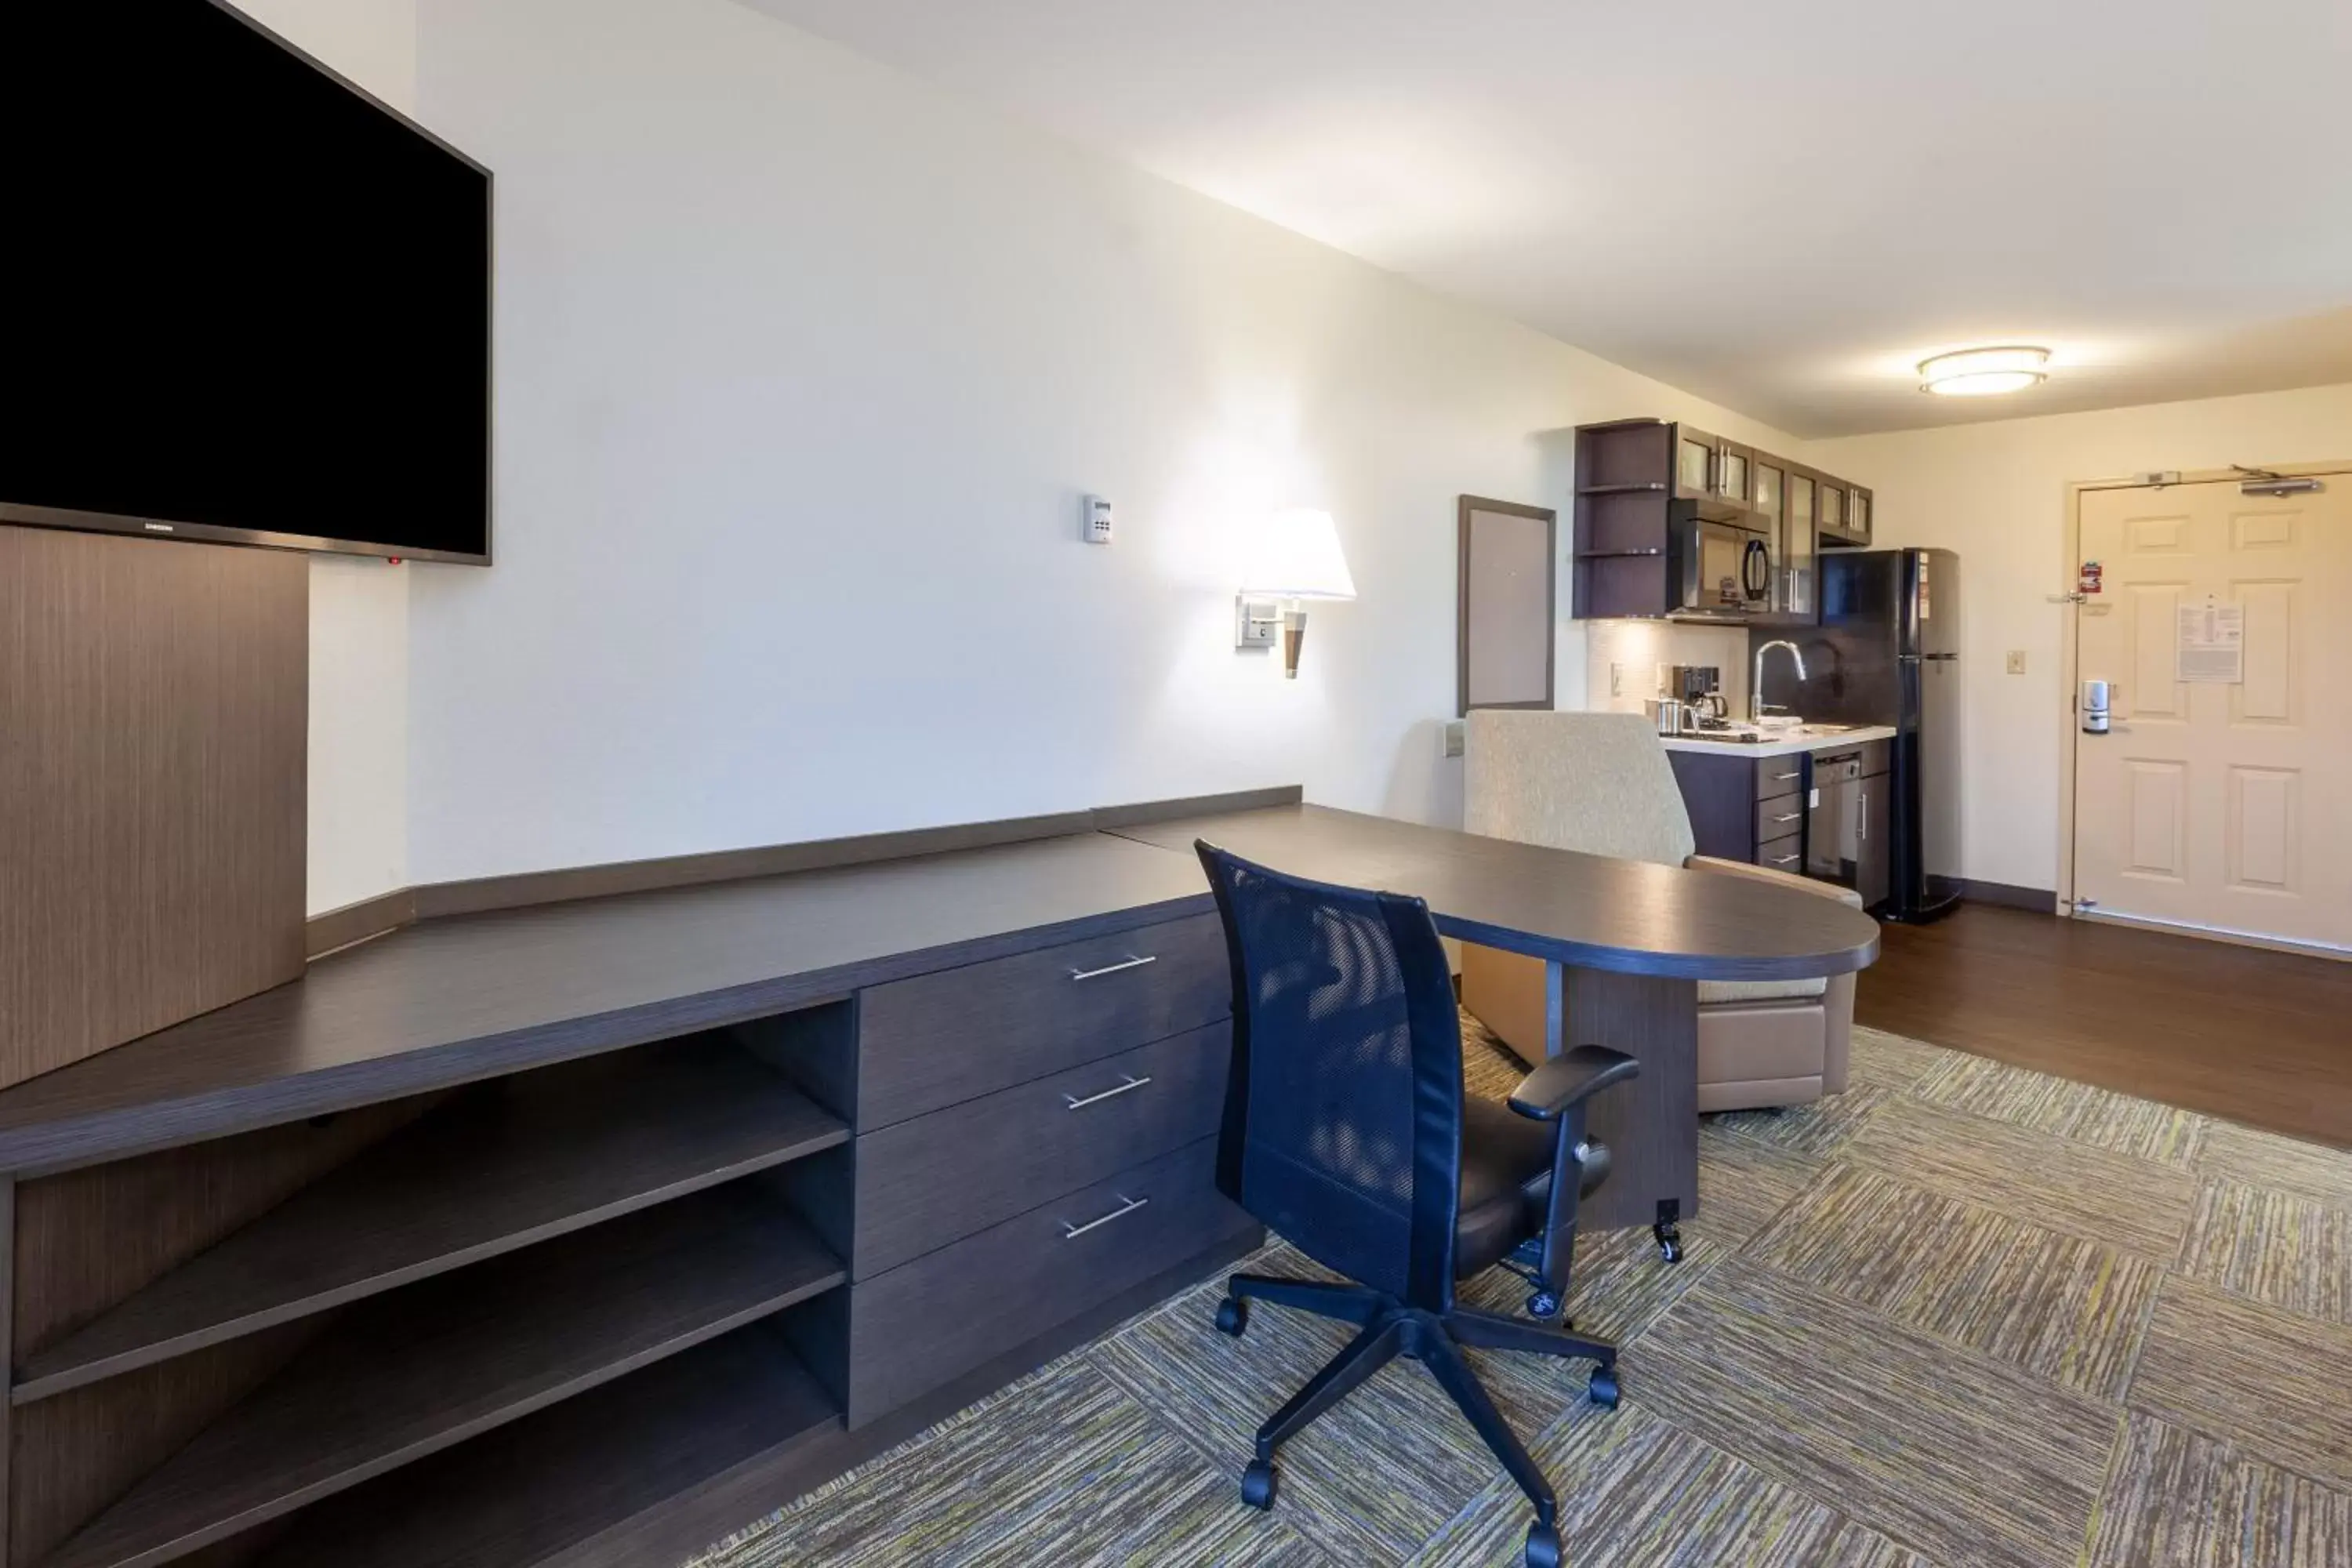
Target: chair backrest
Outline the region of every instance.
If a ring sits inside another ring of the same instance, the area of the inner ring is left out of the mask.
[[[1459,1026],[1445,955],[1425,904],[1419,900],[1303,880],[1253,864],[1202,841],[1195,844],[1224,922],[1234,977],[1234,1049],[1219,1158],[1220,1189],[1314,1259],[1364,1284],[1436,1310],[1450,1307],[1459,1187],[1463,1079]]]
[[[1478,710],[1468,715],[1465,746],[1465,829],[1470,832],[1584,853],[1679,866],[1696,850],[1695,834],[1665,752],[1650,720],[1639,714]]]

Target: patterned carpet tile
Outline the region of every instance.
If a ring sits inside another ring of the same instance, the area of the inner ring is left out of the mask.
[[[1699,1143],[1699,1215],[1683,1226],[1687,1236],[1704,1233],[1736,1248],[1761,1230],[1820,1175],[1823,1162],[1817,1156],[1759,1143],[1716,1126],[1717,1120],[1702,1121]]]
[[[1701,1217],[1684,1223],[1685,1258],[1677,1267],[1664,1267],[1648,1228],[1580,1234],[1575,1246],[1566,1313],[1580,1330],[1622,1342],[1638,1337],[1716,1262],[1736,1251],[1742,1237],[1727,1237],[1723,1227],[1703,1210]],[[1517,1316],[1531,1291],[1526,1281],[1498,1267],[1457,1286],[1457,1300],[1464,1307]]]
[[[1832,1500],[1856,1522],[1939,1562],[2014,1568],[2070,1568],[2080,1553],[2118,1427],[2117,1411],[1988,1357],[1979,1356],[1741,1259],[1721,1266],[1623,1358],[1627,1397],[1813,1500]]]
[[[1918,1080],[1913,1092],[1935,1103],[2185,1170],[2193,1164],[2207,1132],[2208,1119],[2156,1101],[2142,1100],[1976,1057],[1946,1052],[1944,1059]]]
[[[2189,1276],[2265,1303],[2352,1326],[2352,1207],[2336,1207],[2294,1193],[2252,1186],[2229,1179],[2205,1183],[2182,1249],[2179,1268]]]
[[[1725,1563],[1751,1568],[1930,1568],[1921,1560],[1639,1407],[1629,1390],[1626,1403],[1614,1413],[1580,1405],[1528,1447],[1560,1497],[1560,1529],[1572,1562],[1627,1568],[1710,1568]],[[1523,1493],[1499,1477],[1412,1560],[1413,1568],[1519,1568],[1525,1534],[1533,1516]]]
[[[2352,1492],[2338,1491],[2247,1456],[2235,1446],[2136,1414],[2131,1415],[2104,1496],[2087,1559],[2088,1568],[2339,1568],[2352,1562]]]
[[[1990,1119],[1906,1098],[1890,1102],[1861,1126],[1842,1156],[1847,1163],[2057,1231],[2168,1264],[2176,1258],[2191,1213],[2197,1184],[2191,1177],[2164,1165]]]
[[[2126,1399],[2131,1407],[2211,1436],[2232,1439],[2252,1455],[2339,1489],[2352,1487],[2352,1330],[2252,1302],[2176,1275],[2162,1289]]]
[[[1916,1329],[1937,1334],[2095,1398],[2120,1401],[2163,1274],[2158,1264],[1874,1174],[1840,1167],[1801,1198],[1747,1252],[1754,1260]]]
[[[1392,1363],[1282,1448],[1281,1513],[1293,1526],[1345,1563],[1396,1563],[1409,1557],[1483,1489],[1497,1470],[1494,1459],[1424,1367],[1402,1359]],[[1092,1349],[1088,1359],[1181,1436],[1232,1485],[1250,1458],[1255,1431],[1341,1348],[1353,1331],[1304,1313],[1257,1304],[1240,1340],[1216,1332],[1211,1321],[1221,1288],[1207,1286]],[[1540,1432],[1584,1397],[1590,1364],[1471,1352],[1469,1355],[1507,1418],[1523,1434]]]
[[[2254,1185],[2291,1192],[2333,1206],[2352,1210],[2352,1152],[2218,1121],[2211,1126],[2199,1159],[2199,1168],[2207,1174],[2234,1179]]]
[[[1082,1360],[1066,1363],[991,1406],[986,1419],[954,1423],[799,1502],[707,1557],[707,1568],[886,1568],[918,1563],[968,1568],[1022,1568],[1037,1563],[1269,1564],[1287,1568],[1323,1568],[1325,1560],[1281,1518],[1234,1506],[1234,1483]]]
[[[1941,1047],[1862,1026],[1853,1026],[1850,1035],[1849,1082],[1873,1084],[1896,1090],[1907,1089],[1954,1053]]]
[[[1808,1104],[1780,1109],[1726,1112],[1702,1117],[1702,1126],[1722,1135],[1740,1138],[1763,1147],[1817,1157],[1833,1156],[1872,1112],[1891,1098],[1893,1090],[1873,1084],[1856,1081],[1844,1093]]]

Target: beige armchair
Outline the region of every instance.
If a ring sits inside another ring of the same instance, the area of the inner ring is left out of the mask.
[[[1664,750],[1646,718],[1633,714],[1481,710],[1467,721],[1465,826],[1470,832],[1588,853],[1755,878],[1862,905],[1858,895],[1843,888],[1761,868],[1694,854],[1694,833]],[[1698,983],[1698,1109],[1704,1112],[1806,1103],[1845,1089],[1855,981],[1851,973],[1827,980]],[[1538,960],[1465,943],[1462,972],[1463,1005],[1525,1059],[1539,1062],[1544,1053],[1544,964]]]

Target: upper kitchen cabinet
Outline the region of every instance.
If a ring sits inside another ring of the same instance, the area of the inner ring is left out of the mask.
[[[1818,480],[1817,512],[1819,532],[1834,540],[1843,541],[1845,537],[1845,509],[1846,487],[1840,481],[1823,477]]]
[[[1578,427],[1573,547],[1573,615],[1580,618],[1640,616],[1742,620],[1760,624],[1811,624],[1818,618],[1819,548],[1869,544],[1871,493],[1839,479],[1679,422],[1630,418]]]
[[[1778,622],[1810,624],[1817,619],[1815,587],[1817,566],[1815,512],[1818,481],[1812,473],[1760,452],[1756,458],[1758,512],[1768,526],[1771,545],[1774,585],[1770,618]]]
[[[1853,484],[1823,476],[1820,482],[1818,532],[1823,543],[1835,547],[1867,547],[1871,542],[1873,500],[1871,492]]]
[[[1675,425],[1675,497],[1696,503],[1702,517],[1719,519],[1735,517],[1748,511],[1754,455],[1751,449],[1686,425]]]

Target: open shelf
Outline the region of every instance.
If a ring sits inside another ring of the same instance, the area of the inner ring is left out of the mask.
[[[11,1401],[22,1404],[443,1273],[842,1143],[847,1131],[770,1068],[724,1039],[698,1037],[548,1068],[465,1091],[55,1343],[27,1356],[17,1371]]]
[[[838,1409],[772,1321],[752,1325],[321,1505],[299,1515],[261,1560],[259,1568],[530,1568],[551,1563],[637,1563],[645,1560],[620,1537],[635,1517],[788,1462],[843,1435]]]
[[[45,1561],[44,1568],[139,1568],[163,1563],[720,1336],[842,1283],[845,1270],[780,1200],[751,1182],[703,1193],[352,1308],[289,1365],[100,1513]],[[620,1425],[606,1434],[641,1463],[653,1462],[642,1431]],[[565,1423],[590,1419],[569,1410],[557,1413]],[[347,1561],[341,1551],[313,1561]]]

